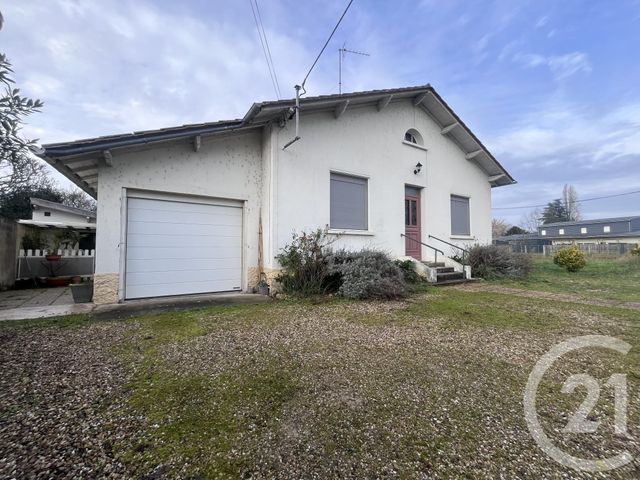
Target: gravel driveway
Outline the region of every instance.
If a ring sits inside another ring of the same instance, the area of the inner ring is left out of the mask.
[[[448,288],[402,302],[279,302],[272,304],[214,308],[140,317],[124,321],[77,321],[65,326],[0,328],[0,478],[429,478],[596,478],[592,474],[576,472],[553,463],[532,441],[522,415],[522,390],[532,366],[552,345],[571,336],[593,333],[615,335],[636,345],[640,339],[639,322],[635,311]],[[557,434],[585,395],[580,390],[566,402],[542,403],[543,423],[559,446],[595,456],[625,448],[640,456],[640,404],[630,404],[630,437],[624,438],[607,433],[564,440]],[[597,355],[576,356],[550,377],[545,391],[559,390],[564,375],[575,367],[591,369],[598,378],[607,378],[609,365]],[[638,355],[612,367],[628,371],[633,382],[640,377]],[[637,460],[607,478],[639,478],[640,464]]]

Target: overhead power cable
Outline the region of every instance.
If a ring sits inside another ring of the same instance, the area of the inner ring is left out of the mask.
[[[573,204],[582,203],[590,201],[612,198],[636,194],[640,193],[640,190],[633,191],[624,193],[588,198],[571,202]],[[492,209],[497,210],[508,210],[529,208],[533,208],[546,207],[548,204],[539,204],[537,205],[527,205],[507,207],[492,207]]]
[[[249,0],[260,41],[267,65],[272,84],[278,101],[281,97],[279,86],[275,69],[270,52],[266,35],[263,25],[261,30],[262,22],[257,1],[258,0]],[[254,5],[254,1],[255,1],[255,8]]]
[[[258,3],[258,0],[254,0],[258,17],[258,20],[260,24],[262,31],[268,55],[271,65],[277,89],[279,98],[282,97],[275,66],[270,49],[269,45],[268,40],[261,16],[261,14]]]
[[[321,50],[304,78],[303,82],[302,82],[301,86],[303,90],[306,82],[310,74],[314,68],[332,38],[336,31],[352,4],[354,0],[350,0],[344,11],[332,31]]]

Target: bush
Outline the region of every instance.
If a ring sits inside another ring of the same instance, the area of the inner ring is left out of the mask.
[[[632,255],[639,256],[640,256],[640,244],[636,245],[633,249],[632,248],[630,252]]]
[[[311,233],[293,234],[291,243],[284,247],[277,258],[282,268],[282,273],[275,279],[282,284],[283,292],[306,296],[334,293],[353,299],[393,299],[405,297],[408,293],[407,282],[419,281],[419,277],[415,272],[411,261],[406,262],[394,261],[384,252],[373,250],[364,250],[357,252],[344,250],[332,251],[331,246],[336,237],[329,237],[326,229],[319,229]]]
[[[586,258],[584,253],[575,245],[570,247],[560,249],[553,257],[553,262],[570,272],[576,272],[583,268],[586,264]]]
[[[350,252],[342,250],[335,253],[332,259],[332,271],[339,276],[339,285],[338,293],[345,297],[355,299],[396,299],[406,297],[408,293],[408,288],[404,279],[403,270],[384,252],[372,250],[364,250],[357,252]]]
[[[419,283],[423,280],[417,272],[415,268],[414,262],[411,260],[396,260],[394,263],[399,267],[402,272],[404,281],[408,284],[415,284]]]
[[[512,252],[509,247],[490,245],[476,245],[471,248],[468,257],[468,262],[471,267],[473,276],[486,279],[503,278],[520,278],[528,276],[532,268],[532,262],[530,257],[525,254]]]
[[[281,283],[283,291],[290,293],[296,293],[304,295],[314,295],[326,293],[331,287],[330,263],[331,253],[330,245],[335,239],[329,237],[326,229],[318,229],[309,234],[302,232],[301,234],[293,233],[291,243],[283,248],[281,254],[277,258],[284,271],[275,279]]]

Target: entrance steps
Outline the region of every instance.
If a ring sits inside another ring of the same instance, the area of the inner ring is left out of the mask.
[[[464,272],[458,272],[452,267],[446,267],[444,262],[421,262],[426,266],[431,269],[435,270],[436,276],[436,282],[432,282],[433,285],[439,286],[460,284],[473,281],[465,278]]]

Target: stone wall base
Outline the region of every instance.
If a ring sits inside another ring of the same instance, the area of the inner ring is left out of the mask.
[[[102,273],[94,275],[94,283],[93,302],[97,305],[118,303],[119,275],[118,273]]]
[[[278,283],[275,278],[281,273],[281,269],[276,269],[265,267],[263,270],[265,281],[269,284],[271,293],[274,293],[278,291]],[[260,280],[260,271],[258,267],[248,267],[248,288],[250,291],[255,288],[258,284]]]

